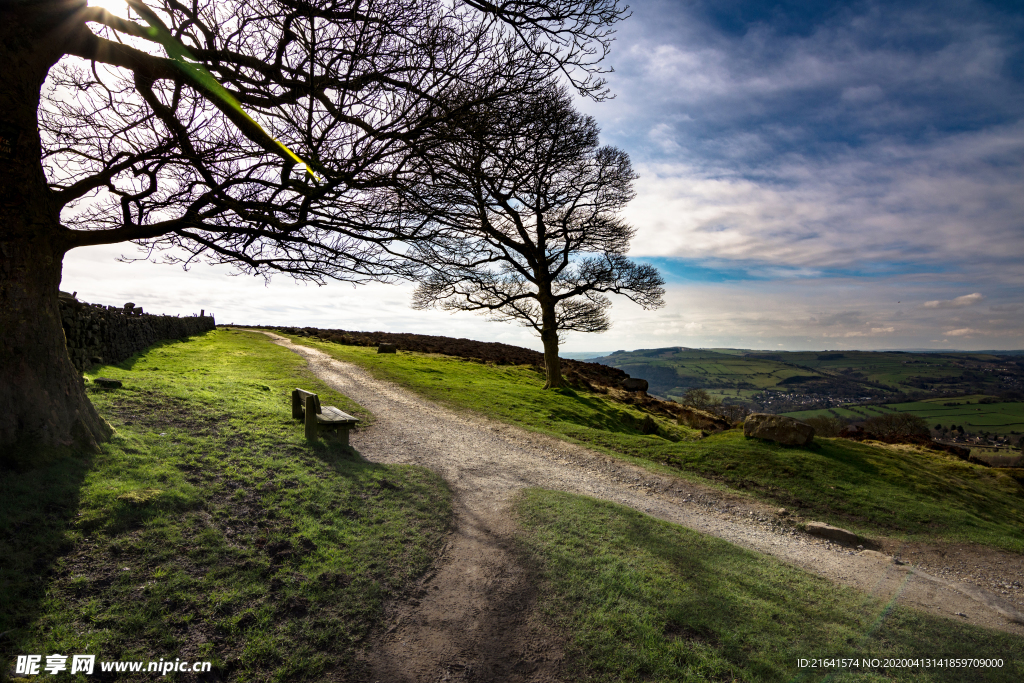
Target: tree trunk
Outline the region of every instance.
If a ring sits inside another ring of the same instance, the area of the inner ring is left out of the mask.
[[[563,387],[566,383],[561,373],[557,323],[554,306],[554,302],[539,300],[542,313],[542,323],[541,338],[543,343],[546,374],[546,380],[545,389]]]
[[[60,56],[61,50],[48,41],[54,34],[33,17],[6,12],[0,13],[0,58],[5,68],[0,84],[0,466],[31,466],[46,456],[78,450],[95,450],[99,441],[109,438],[112,430],[97,413],[85,394],[82,379],[68,358],[58,305],[58,294],[63,256],[67,249],[69,232],[59,223],[59,211],[48,188],[41,163],[41,147],[36,118],[42,84],[50,67]]]

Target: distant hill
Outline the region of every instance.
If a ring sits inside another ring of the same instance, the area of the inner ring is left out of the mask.
[[[969,351],[957,349],[885,349],[879,351],[886,352],[919,353],[933,354],[931,353],[948,354],[952,353],[963,354],[974,354],[1004,356],[1024,356],[1024,350],[987,350]]]
[[[666,398],[678,399],[690,388],[702,388],[726,402],[740,403],[756,408],[766,408],[769,401],[794,403],[788,410],[799,410],[800,406],[827,405],[837,402],[885,400],[909,396],[972,394],[1005,395],[1024,394],[1024,359],[984,352],[932,353],[843,351],[805,351],[797,352],[669,347],[617,352],[590,360],[624,370],[632,376],[649,380],[650,393]]]
[[[569,359],[586,361],[602,357],[609,355],[609,352],[606,351],[602,352],[560,352],[560,357]]]

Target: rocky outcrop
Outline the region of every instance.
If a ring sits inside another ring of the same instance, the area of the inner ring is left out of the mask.
[[[214,317],[202,315],[186,317],[146,314],[132,303],[119,307],[85,303],[77,300],[74,295],[61,292],[59,299],[60,311],[69,358],[80,373],[96,363],[117,363],[162,340],[183,338],[215,329]]]
[[[773,441],[788,446],[807,446],[812,442],[814,435],[813,427],[790,417],[771,414],[755,413],[748,416],[744,424],[744,435],[749,438],[758,438]]]
[[[669,405],[675,410],[675,415],[678,424],[685,425],[695,429],[699,429],[705,432],[714,432],[723,431],[731,428],[731,424],[725,419],[719,416],[709,412],[674,403]]]
[[[877,441],[892,444],[905,444],[919,446],[931,450],[948,453],[962,460],[987,467],[992,466],[988,462],[971,455],[971,449],[959,446],[937,442],[927,436],[917,435],[890,437],[874,434],[858,425],[853,425],[843,429],[838,435],[841,438],[858,441]]]
[[[621,380],[620,387],[626,391],[633,392],[646,392],[648,388],[648,381],[640,378],[630,378],[632,377]]]

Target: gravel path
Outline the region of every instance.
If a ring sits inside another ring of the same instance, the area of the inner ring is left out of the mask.
[[[777,558],[840,583],[946,617],[1024,635],[1020,589],[1012,588],[997,596],[976,583],[1021,580],[1021,556],[984,549],[961,548],[955,558],[943,557],[947,551],[923,546],[881,546],[909,563],[897,565],[889,554],[870,550],[858,552],[799,533],[777,510],[695,484],[655,474],[587,449],[471,414],[455,413],[314,349],[295,344],[275,334],[266,333],[278,343],[302,355],[319,378],[377,416],[372,427],[352,433],[351,443],[369,462],[422,464],[444,476],[455,495],[455,530],[434,571],[422,579],[409,598],[386,606],[386,627],[368,657],[369,681],[552,681],[556,679],[562,643],[534,615],[532,593],[525,569],[517,564],[509,548],[513,525],[509,508],[512,495],[525,487],[542,487],[606,499]],[[937,575],[975,577],[973,585]],[[929,560],[924,567],[913,555]]]

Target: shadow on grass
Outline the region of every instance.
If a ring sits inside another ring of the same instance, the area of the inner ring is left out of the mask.
[[[58,559],[74,545],[72,529],[75,524],[82,487],[87,473],[92,465],[91,457],[65,457],[41,467],[25,471],[0,470],[0,655],[12,655],[22,651],[21,645],[29,637],[29,628],[40,613],[48,580]]]
[[[866,457],[868,454],[859,449],[833,443],[825,443],[818,441],[815,452],[823,457],[841,464],[869,476],[877,476],[880,471],[876,465],[868,461]]]
[[[986,681],[1017,681],[1024,672],[1024,641],[1013,635],[979,628],[899,607],[716,539],[654,519],[616,504],[563,493],[532,490],[521,507],[530,535],[525,543],[542,562],[554,601],[544,605],[566,616],[565,626],[572,632],[581,669],[597,680],[832,680],[825,671],[797,670],[797,658],[862,658],[1001,658],[1005,665],[999,669],[972,669],[966,678],[963,669],[861,667],[860,673],[838,670],[839,676],[878,676],[877,680]]]
[[[156,342],[126,359],[115,363],[105,363],[95,364],[86,369],[88,371],[97,367],[101,367],[106,366],[121,369],[127,371],[132,371],[137,363],[153,353],[162,349],[201,339],[206,336],[216,332],[216,330],[211,330],[186,337],[174,339],[161,340]]]

